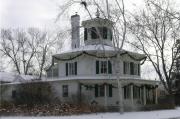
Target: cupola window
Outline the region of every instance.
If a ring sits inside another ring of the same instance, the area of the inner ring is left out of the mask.
[[[85,28],[84,31],[84,40],[87,40],[88,36],[87,28]]]
[[[98,37],[99,39],[98,34],[95,27],[92,27],[91,30],[91,38],[93,39],[97,39]]]
[[[92,39],[96,39],[100,37],[98,36],[101,35],[101,36],[103,39],[107,39],[108,37],[107,38],[108,34],[108,30],[107,27],[98,27],[98,31],[99,30],[98,32],[95,27],[92,27],[91,30],[91,37]],[[87,30],[85,30],[85,36],[87,36]],[[99,32],[100,34],[97,33]],[[85,40],[86,40],[86,39],[85,38]]]

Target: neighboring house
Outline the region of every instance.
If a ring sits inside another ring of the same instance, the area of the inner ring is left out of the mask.
[[[79,29],[80,27],[80,16],[76,14],[71,17],[72,31],[72,42],[71,44],[72,50],[53,55],[53,63],[51,67],[47,71],[47,76],[49,81],[56,81],[60,83],[55,85],[58,96],[61,101],[69,102],[74,101],[77,97],[79,101],[90,104],[96,104],[101,106],[110,107],[114,107],[119,106],[119,95],[123,97],[123,103],[125,107],[136,107],[145,105],[150,104],[157,104],[157,94],[156,90],[159,81],[147,80],[141,78],[141,64],[146,59],[145,55],[127,51],[125,50],[119,50],[113,45],[112,36],[113,22],[107,19],[103,19],[98,16],[96,18],[84,21],[82,21],[82,26],[84,29],[84,42],[85,46],[81,46],[80,43]],[[121,85],[122,93],[119,93],[118,86],[118,82],[117,77]],[[120,65],[117,64],[117,60],[119,61]]]
[[[10,101],[14,99],[12,98],[16,95],[16,91],[18,87],[21,84],[32,82],[37,80],[37,76],[27,75],[23,75],[12,73],[4,72],[0,72],[0,101],[3,100],[10,100]]]

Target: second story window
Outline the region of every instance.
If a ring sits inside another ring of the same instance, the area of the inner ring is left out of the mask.
[[[96,74],[112,74],[112,65],[110,61],[109,60],[107,61],[96,61]]]
[[[102,74],[106,74],[107,72],[108,64],[107,66],[107,61],[101,61],[100,64],[100,70]]]
[[[66,76],[71,75],[77,75],[77,62],[74,62],[70,63],[66,63]]]
[[[140,77],[140,64],[139,64],[132,62],[128,62],[124,61],[123,64],[123,68],[124,74],[135,75],[139,75]]]

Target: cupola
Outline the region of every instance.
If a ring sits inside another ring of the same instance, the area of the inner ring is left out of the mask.
[[[85,45],[93,45],[102,44],[112,46],[112,34],[113,22],[108,19],[106,19],[100,18],[100,14],[98,9],[97,8],[96,17],[96,18],[88,20],[82,22],[82,26],[84,27],[84,41]]]

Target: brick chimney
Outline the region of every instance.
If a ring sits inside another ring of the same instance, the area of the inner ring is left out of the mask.
[[[80,16],[76,13],[75,15],[71,16],[71,25],[72,29],[71,36],[71,47],[72,49],[77,48],[81,47],[80,46]]]

